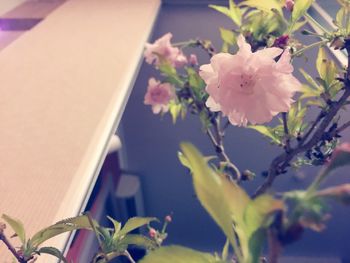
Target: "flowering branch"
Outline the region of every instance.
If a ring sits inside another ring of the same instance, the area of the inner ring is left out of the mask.
[[[260,195],[267,191],[267,189],[271,187],[276,177],[281,174],[286,172],[286,168],[290,165],[290,161],[297,155],[303,152],[307,151],[311,149],[319,143],[323,136],[327,128],[333,119],[341,108],[346,102],[350,95],[350,45],[345,49],[347,49],[348,55],[348,63],[347,70],[345,74],[344,83],[344,92],[338,101],[331,103],[327,112],[321,111],[313,125],[310,129],[306,134],[304,138],[302,138],[299,145],[295,148],[290,150],[290,152],[283,153],[276,157],[272,162],[270,166],[267,178],[263,184],[257,189],[253,196],[255,197]],[[312,133],[321,119],[323,119],[318,127],[309,141],[306,140]],[[350,124],[346,122],[345,126],[342,126],[342,131],[350,125]]]

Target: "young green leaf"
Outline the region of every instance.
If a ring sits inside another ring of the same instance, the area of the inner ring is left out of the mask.
[[[87,229],[92,230],[91,225],[87,216],[85,215],[75,217],[60,221],[53,225],[43,229],[38,232],[34,235],[30,241],[30,242],[33,247],[37,247],[38,246],[47,240],[53,237],[63,233],[68,232],[79,229]]]
[[[148,224],[153,221],[157,221],[157,219],[153,217],[132,217],[134,218],[130,218],[125,224],[123,228],[119,231],[118,236],[119,237],[121,237],[136,229]]]
[[[299,20],[307,11],[310,7],[314,0],[295,0],[295,4],[294,5],[291,20],[292,18],[292,22],[295,22]]]
[[[300,68],[299,70],[307,81],[311,86],[313,88],[318,91],[322,92],[324,91],[317,83],[304,69]]]
[[[106,217],[113,223],[114,229],[113,237],[111,238],[116,239],[118,238],[118,234],[121,228],[121,223],[112,218],[108,216]]]
[[[281,137],[277,135],[277,134],[273,132],[275,130],[272,128],[267,126],[259,125],[250,125],[252,126],[248,126],[248,128],[253,129],[257,131],[263,135],[269,138],[274,142],[272,143],[280,144],[282,143],[281,138]]]
[[[236,246],[235,234],[233,226],[233,221],[237,233],[240,237],[240,241],[244,240],[245,236],[244,230],[239,228],[244,225],[243,218],[245,208],[250,199],[246,192],[240,188],[237,184],[229,181],[223,176],[216,173],[208,166],[204,158],[193,145],[186,143],[181,143],[181,150],[190,164],[193,180],[195,190],[200,202],[229,239],[232,246]],[[236,256],[240,258],[240,252],[235,249]]]
[[[182,106],[181,104],[176,104],[175,102],[171,102],[169,105],[169,111],[172,117],[173,124],[175,124],[178,117],[181,112]]]
[[[190,249],[185,247],[179,246],[168,246],[166,247],[162,247],[154,251],[152,251],[143,258],[139,263],[214,263],[218,263],[221,261],[216,260],[214,256],[210,254]]]
[[[230,243],[229,239],[226,239],[226,241],[222,251],[222,258],[225,262],[228,258],[229,250]]]
[[[181,164],[186,167],[186,168],[191,169],[190,164],[184,155],[181,151],[178,151],[178,158]]]
[[[236,36],[233,32],[232,30],[229,30],[221,27],[219,28],[222,40],[229,45],[233,46],[236,42]]]
[[[257,198],[249,202],[245,210],[244,217],[246,228],[245,227],[246,234],[249,238],[249,250],[250,262],[259,262],[259,258],[264,242],[266,235],[265,231],[268,226],[267,221],[269,215],[274,212],[278,210],[283,210],[284,206],[283,202],[275,199],[271,196],[267,195],[262,195]]]
[[[23,223],[19,220],[11,217],[5,214],[3,214],[2,217],[11,227],[22,243],[23,244],[25,244],[26,240],[25,230],[24,229]]]
[[[257,0],[247,0],[240,3],[240,6],[247,6],[259,9],[260,10],[270,13],[273,13],[273,9],[277,11],[280,14],[282,14],[282,6],[280,2],[276,0],[263,0],[265,1]]]
[[[241,26],[242,22],[242,13],[239,7],[235,4],[233,0],[229,0],[229,8],[228,8],[224,6],[213,5],[209,5],[209,7],[225,15],[231,19],[237,26]]]

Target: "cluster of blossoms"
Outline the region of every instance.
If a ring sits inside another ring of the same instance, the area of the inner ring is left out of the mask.
[[[254,52],[241,34],[237,42],[239,49],[236,54],[222,53],[215,54],[211,59],[209,64],[200,66],[199,76],[206,82],[206,91],[209,96],[206,102],[207,107],[214,112],[221,111],[223,116],[227,116],[231,124],[239,126],[245,126],[249,123],[254,124],[260,124],[268,122],[276,115],[281,112],[288,112],[293,102],[292,98],[296,91],[300,91],[301,85],[297,79],[292,75],[293,67],[290,62],[291,58],[289,50],[276,47],[265,48]],[[144,55],[147,63],[153,64],[157,67],[163,63],[168,63],[175,67],[185,66],[189,61],[193,66],[198,64],[197,57],[192,54],[189,59],[176,47],[172,46],[170,42],[172,35],[168,33],[151,44],[147,44]],[[154,114],[168,112],[170,102],[176,99],[175,87],[168,83],[162,83],[151,77],[144,102],[147,106],[151,104]]]
[[[172,66],[177,68],[182,67],[189,63],[192,65],[198,65],[197,56],[192,53],[188,59],[179,48],[172,46],[170,41],[172,37],[172,33],[167,33],[152,44],[147,43],[145,52],[144,53],[146,63],[152,64],[158,67],[163,64],[168,64]],[[168,83],[163,83],[153,78],[149,79],[147,92],[145,96],[144,103],[147,105],[151,105],[154,114],[165,113],[169,110],[169,103],[176,98],[175,90],[174,86]]]

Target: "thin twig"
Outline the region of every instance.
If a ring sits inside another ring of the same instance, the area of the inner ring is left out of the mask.
[[[1,239],[13,255],[17,260],[17,261],[21,263],[25,263],[28,261],[26,260],[21,256],[20,256],[12,245],[7,238],[3,233],[0,233],[0,241]]]
[[[284,153],[276,157],[272,162],[270,166],[268,176],[265,181],[256,191],[253,196],[253,198],[265,192],[273,183],[275,179],[279,174],[283,173],[291,160],[297,155],[310,149],[316,145],[320,140],[326,129],[350,95],[350,85],[345,91],[339,100],[332,105],[329,110],[326,114],[323,120],[316,130],[313,136],[305,144],[301,145],[294,149],[293,149],[288,153]]]
[[[135,261],[127,250],[125,250],[123,254],[126,256],[131,263],[137,263]]]
[[[350,126],[350,121],[347,122],[337,129],[336,130],[336,134],[338,134],[345,130],[346,129]]]
[[[215,149],[217,154],[220,159],[220,161],[224,162],[233,173],[235,176],[235,178],[230,178],[233,179],[240,180],[241,175],[239,170],[230,160],[228,156],[225,151],[222,141],[220,145],[217,141],[215,137],[210,129],[207,129],[207,132],[206,132],[210,139]]]

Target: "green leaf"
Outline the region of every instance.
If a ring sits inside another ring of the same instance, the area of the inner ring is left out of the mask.
[[[225,43],[229,44],[230,45],[234,45],[236,42],[236,35],[232,32],[234,31],[230,30],[221,27],[219,28],[221,36],[221,37]]]
[[[229,8],[228,8],[224,6],[213,5],[209,5],[209,7],[225,15],[231,19],[237,26],[241,26],[242,22],[242,13],[239,7],[235,4],[233,0],[229,0]]]
[[[236,231],[240,238],[241,243],[245,237],[245,232],[239,227],[243,225],[243,217],[245,208],[251,198],[236,184],[227,180],[224,176],[216,173],[208,166],[204,158],[193,145],[186,143],[181,143],[181,149],[189,163],[193,177],[194,188],[201,204],[207,211],[222,230],[233,246],[236,244],[233,222],[235,226]],[[239,256],[239,251],[235,251],[236,255]]]
[[[215,257],[210,254],[201,252],[184,247],[180,246],[168,246],[166,247],[162,247],[154,251],[152,251],[141,260],[140,263],[209,263],[218,262]]]
[[[177,104],[174,102],[170,102],[169,107],[169,111],[172,117],[173,124],[175,124],[178,117],[181,112],[182,106],[181,104]]]
[[[225,262],[228,258],[229,250],[229,248],[230,243],[229,239],[226,239],[226,241],[222,251],[222,258]]]
[[[282,201],[276,200],[271,196],[267,195],[262,195],[257,198],[249,202],[246,208],[244,215],[244,219],[246,227],[245,231],[248,237],[249,235],[249,255],[251,258],[251,262],[259,262],[259,259],[266,235],[266,231],[265,230],[268,226],[268,215],[278,210],[283,210],[284,206]]]
[[[119,237],[121,237],[136,229],[148,224],[153,221],[157,221],[157,219],[153,217],[132,217],[126,222],[123,228],[119,231],[118,236]]]
[[[191,169],[190,164],[189,162],[181,151],[178,151],[178,158],[181,164],[186,167],[186,168]]]
[[[279,14],[282,14],[282,6],[280,2],[276,0],[262,0],[264,1],[258,0],[246,0],[239,4],[241,6],[248,6],[254,8],[256,8],[265,12],[272,13],[273,13],[272,9],[276,10]]]
[[[302,84],[301,91],[299,91],[303,94],[300,97],[300,99],[302,99],[314,97],[320,98],[320,96],[322,92],[322,90],[317,90],[313,88],[306,84]]]
[[[320,77],[323,79],[325,79],[327,74],[327,59],[326,50],[325,52],[324,48],[320,48],[318,54],[316,62],[316,67]]]
[[[280,137],[273,132],[274,131],[273,128],[267,126],[259,125],[250,125],[252,126],[248,126],[248,128],[253,129],[257,131],[263,135],[271,139],[274,143],[279,144],[283,143],[282,142]]]
[[[295,0],[295,3],[293,9],[292,16],[291,18],[292,22],[295,22],[299,20],[307,11],[310,7],[314,0]]]
[[[148,250],[153,249],[157,247],[157,243],[153,240],[141,235],[129,234],[122,238],[119,244],[123,246],[124,245],[126,246],[133,245],[144,248]]]
[[[320,47],[316,63],[316,67],[321,78],[324,82],[323,87],[324,85],[325,90],[329,90],[330,86],[335,82],[339,82],[335,79],[337,76],[337,67],[334,61],[330,60],[327,56],[325,49]]]
[[[200,90],[201,90],[206,86],[204,81],[203,80],[199,75],[197,71],[191,67],[187,67],[186,69],[189,79],[189,83],[190,87],[194,89],[194,93],[195,92],[197,97],[199,98],[199,94]]]
[[[53,237],[63,233],[68,232],[79,229],[87,229],[91,230],[92,228],[88,218],[86,215],[83,215],[67,219],[60,221],[53,225],[43,229],[38,232],[34,235],[30,241],[30,242],[33,247],[37,247],[38,246],[47,240]]]
[[[299,70],[307,81],[314,89],[319,91],[322,92],[323,92],[322,86],[321,88],[317,83],[304,69],[300,68]]]
[[[11,217],[5,214],[3,214],[2,217],[11,227],[22,243],[23,244],[25,244],[26,240],[25,230],[24,229],[23,223],[19,220]]]
[[[346,14],[347,12],[345,7],[341,7],[343,8],[340,8],[336,15],[336,20],[335,20],[338,27],[343,28],[346,26]]]
[[[306,114],[307,110],[307,108],[302,106],[302,104],[300,100],[295,103],[292,106],[289,112],[288,113],[288,124],[289,134],[294,137],[297,137],[299,133],[303,131],[303,128],[305,128],[305,125],[303,125],[303,120]]]
[[[118,234],[121,228],[121,223],[112,218],[108,216],[106,217],[113,223],[114,229],[113,237],[111,238],[116,239],[118,238]]]
[[[64,263],[68,263],[68,262],[61,251],[54,247],[42,247],[37,251],[39,255],[40,254],[48,254],[57,257],[59,260],[59,262],[63,261]]]

